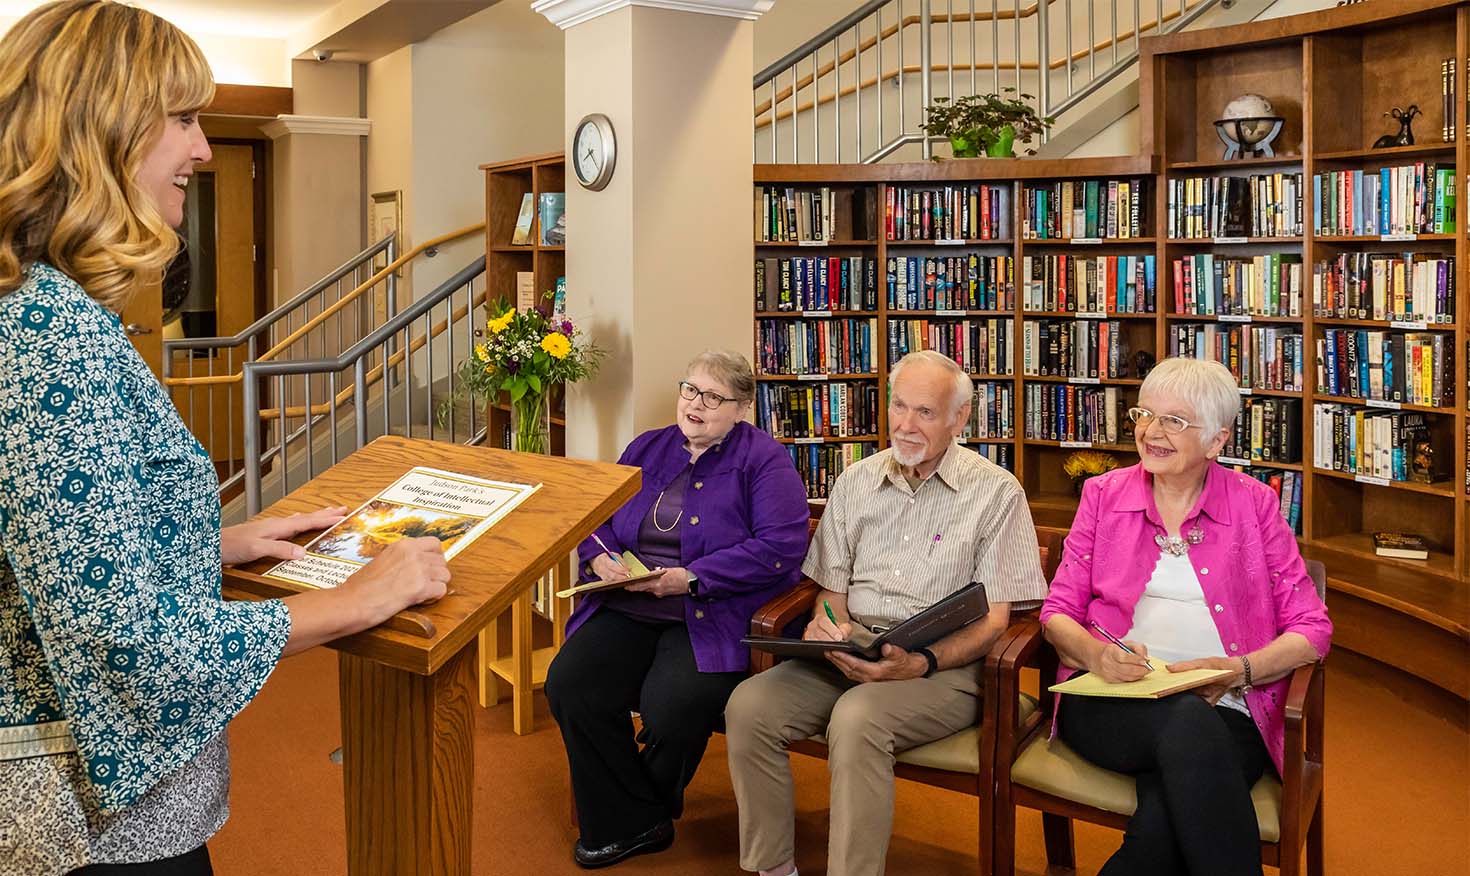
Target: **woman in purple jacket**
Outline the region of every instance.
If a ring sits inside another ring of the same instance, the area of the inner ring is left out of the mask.
[[[1241,405],[1231,372],[1218,362],[1176,358],[1161,362],[1142,383],[1137,406],[1128,411],[1141,462],[1089,480],[1039,619],[1062,661],[1058,681],[1084,670],[1116,683],[1143,678],[1150,657],[1174,670],[1221,668],[1230,673],[1212,685],[1157,700],[1070,696],[1059,703],[1057,728],[1064,740],[1087,761],[1136,777],[1137,804],[1120,849],[1101,870],[1102,876],[1258,876],[1262,873],[1257,822],[1249,789],[1266,770],[1282,768],[1285,698],[1293,669],[1325,657],[1333,630],[1274,494],[1265,484],[1215,464]],[[1129,651],[1107,640],[1108,634],[1123,640]]]
[[[584,869],[606,866],[633,855],[664,850],[671,844],[686,785],[691,780],[733,688],[747,675],[748,650],[739,644],[756,609],[797,582],[807,545],[808,513],[804,487],[784,446],[744,421],[756,388],[749,363],[737,353],[707,352],[694,359],[679,386],[676,424],[635,437],[618,462],[643,468],[642,490],[579,548],[582,580],[612,580],[630,575],[615,555],[629,549],[651,569],[664,569],[658,580],[586,596],[569,619],[566,642],[550,667],[544,690],[565,741],[581,832],[573,858]],[[629,712],[639,711],[643,728],[635,739]]]

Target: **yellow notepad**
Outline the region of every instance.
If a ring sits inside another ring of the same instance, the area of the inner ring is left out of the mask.
[[[1205,685],[1218,679],[1233,674],[1229,669],[1199,669],[1180,672],[1169,672],[1164,662],[1150,658],[1149,663],[1153,670],[1142,679],[1133,682],[1115,683],[1106,681],[1094,673],[1086,673],[1049,687],[1048,691],[1083,696],[1095,696],[1129,698],[1159,698]]]
[[[618,589],[655,578],[662,574],[662,570],[649,570],[646,565],[630,551],[626,550],[621,555],[622,562],[630,571],[630,578],[613,581],[597,580],[561,590],[556,593],[557,598],[566,598],[574,595],[605,590]]]

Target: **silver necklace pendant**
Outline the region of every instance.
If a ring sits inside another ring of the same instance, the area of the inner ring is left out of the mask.
[[[1179,557],[1185,556],[1189,550],[1189,546],[1201,543],[1203,539],[1203,533],[1196,524],[1190,530],[1184,538],[1157,533],[1154,538],[1156,545],[1162,550],[1172,556]]]

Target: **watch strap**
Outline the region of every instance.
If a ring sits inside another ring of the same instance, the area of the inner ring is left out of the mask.
[[[938,663],[937,658],[933,652],[926,647],[921,647],[913,650],[922,656],[927,660],[928,667],[923,677],[928,678],[938,671]]]

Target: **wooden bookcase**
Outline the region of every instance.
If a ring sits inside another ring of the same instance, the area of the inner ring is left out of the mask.
[[[1021,273],[1026,257],[1061,252],[1071,255],[1152,254],[1156,270],[1156,312],[1121,317],[1130,348],[1165,357],[1174,326],[1227,320],[1174,312],[1172,261],[1196,253],[1243,257],[1277,253],[1301,259],[1304,283],[1302,309],[1296,317],[1253,317],[1249,325],[1280,327],[1303,337],[1303,390],[1249,392],[1250,396],[1300,399],[1302,463],[1251,463],[1301,474],[1301,545],[1304,554],[1327,564],[1338,645],[1376,657],[1470,699],[1470,480],[1465,471],[1470,438],[1470,273],[1467,264],[1470,150],[1466,146],[1466,67],[1470,65],[1470,4],[1444,0],[1378,1],[1217,30],[1191,31],[1143,40],[1140,81],[1141,141],[1138,156],[1053,160],[966,160],[890,165],[756,165],[754,186],[800,190],[842,189],[877,206],[871,236],[825,245],[755,242],[756,260],[820,254],[876,258],[879,294],[876,321],[873,371],[858,377],[881,387],[876,446],[886,446],[887,325],[910,314],[889,309],[885,286],[887,259],[896,255],[956,255],[973,251],[1009,253],[1017,271],[1015,303],[1006,314],[1016,326],[1011,373],[976,377],[1012,387],[1014,437],[986,441],[1006,446],[1039,525],[1069,527],[1078,503],[1060,466],[1072,447],[1026,437],[1026,385],[1076,381],[1023,376],[1021,326],[1030,319],[1076,320],[1076,315],[1025,313]],[[1445,384],[1460,394],[1439,408],[1407,407],[1427,416],[1438,452],[1451,456],[1449,479],[1432,484],[1393,481],[1386,484],[1313,466],[1313,409],[1320,400],[1367,408],[1366,403],[1317,392],[1315,343],[1329,329],[1351,327],[1398,332],[1388,321],[1321,319],[1312,313],[1312,265],[1345,252],[1431,253],[1455,256],[1455,321],[1426,329],[1443,335],[1456,355]],[[1415,164],[1453,165],[1456,172],[1456,231],[1407,241],[1317,235],[1313,220],[1312,179],[1317,173]],[[1177,178],[1300,172],[1304,181],[1302,234],[1271,238],[1179,239],[1167,235],[1170,183]],[[1150,203],[1142,238],[1100,243],[1026,240],[1020,233],[1024,190],[1054,181],[1148,178]],[[973,182],[1010,186],[1012,216],[1008,238],[941,245],[885,239],[883,217],[887,187],[940,187]],[[1272,157],[1227,161],[1212,122],[1230,99],[1245,92],[1265,95],[1286,121]],[[1375,529],[1409,530],[1425,535],[1434,549],[1426,562],[1376,557],[1370,536]],[[1391,105],[1423,107],[1413,147],[1373,151],[1371,142],[1397,125],[1382,115]],[[1440,60],[1456,57],[1457,130],[1453,142],[1440,142]],[[1124,409],[1136,398],[1138,379],[1131,373],[1099,384],[1118,386]],[[1130,438],[1104,448],[1126,465],[1137,460]],[[753,338],[758,381],[764,384],[797,379],[760,373],[761,334]],[[803,313],[754,312],[757,321],[807,321]],[[854,438],[801,439],[840,444]]]
[[[542,193],[566,192],[564,153],[559,152],[480,166],[485,175],[486,229],[486,267],[484,280],[487,301],[517,302],[517,274],[531,272],[538,295],[554,289],[558,278],[566,276],[565,245],[542,245],[539,202]],[[530,591],[518,597],[503,617],[493,620],[479,635],[477,660],[480,704],[488,708],[500,701],[500,681],[508,685],[514,706],[513,728],[518,735],[532,732],[531,691],[543,687],[549,666],[564,637],[566,622],[571,610],[570,600],[555,598],[554,591],[570,585],[571,561],[566,558]],[[487,445],[509,448],[510,414],[509,399],[503,398],[487,410]],[[551,454],[565,456],[565,408],[562,387],[554,387],[551,398]],[[519,246],[511,242],[523,199],[528,193],[536,207],[528,243]]]

